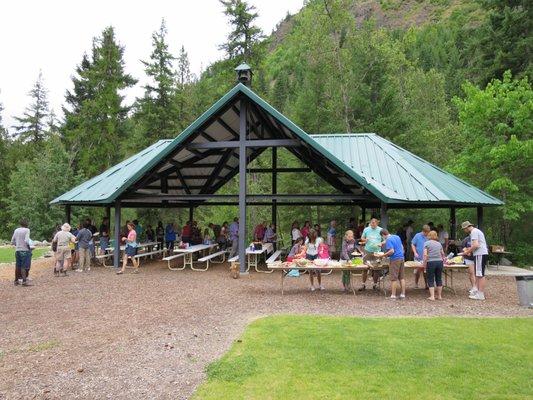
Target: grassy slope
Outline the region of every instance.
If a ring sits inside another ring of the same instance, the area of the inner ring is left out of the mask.
[[[0,263],[8,263],[15,262],[15,249],[12,247],[0,247]],[[51,249],[47,247],[45,248],[39,248],[34,250],[32,258],[34,259],[40,257],[48,251]]]
[[[533,319],[482,319],[448,318],[415,319],[411,318],[384,319],[288,316],[264,318],[251,324],[242,337],[221,360],[214,363],[208,368],[208,381],[200,387],[194,399],[426,399],[532,399],[533,350],[530,333],[533,327]]]

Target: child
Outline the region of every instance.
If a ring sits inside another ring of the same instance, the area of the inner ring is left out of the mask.
[[[320,243],[318,246],[318,257],[319,259],[330,260],[330,256],[329,247],[326,243],[322,242],[320,242]]]
[[[311,229],[305,241],[306,251],[306,259],[312,261],[318,258],[318,248],[323,239],[317,237],[317,232],[313,229]],[[314,277],[316,275],[320,290],[325,290],[321,283],[321,269],[311,269],[309,271],[311,288],[310,286],[310,291],[315,291],[314,282]]]
[[[287,262],[291,262],[294,260],[298,259],[305,258],[305,254],[306,250],[305,246],[303,246],[303,238],[299,237],[295,242],[290,251],[288,255],[286,260]],[[288,274],[288,276],[294,277],[298,277],[299,275],[299,270],[297,269],[291,269]]]

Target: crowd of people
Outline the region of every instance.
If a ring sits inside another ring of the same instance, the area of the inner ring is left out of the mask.
[[[324,240],[321,235],[320,225],[316,224],[312,227],[310,221],[305,221],[301,229],[297,221],[292,224],[291,233],[292,245],[287,261],[303,258],[314,260],[319,253],[328,254],[323,258],[329,258],[329,254],[341,260],[351,260],[357,252],[363,256],[363,262],[368,265],[374,265],[379,259],[387,257],[389,261],[389,271],[391,282],[391,299],[404,299],[406,287],[405,280],[405,260],[413,260],[419,262],[421,266],[415,269],[415,285],[418,289],[421,277],[429,294],[428,301],[441,300],[443,284],[442,278],[450,247],[449,235],[441,223],[436,226],[431,222],[422,226],[421,230],[415,233],[413,220],[406,221],[395,234],[379,226],[379,220],[373,217],[367,225],[362,219],[356,226],[355,219],[351,218],[343,237],[339,254],[335,254],[337,246],[337,221],[331,221]],[[488,259],[488,249],[484,234],[467,221],[462,224],[462,229],[467,235],[456,249],[460,249],[465,263],[469,266],[469,278],[472,286],[469,291],[469,298],[476,300],[484,300],[485,270]],[[371,270],[374,291],[378,289],[378,283],[384,272],[381,268]],[[320,279],[320,269],[315,271],[310,271],[310,290],[315,291],[314,277],[317,276],[320,290],[324,289]],[[342,275],[342,285],[346,293],[350,291],[350,273],[346,271]],[[365,269],[362,273],[362,284],[358,291],[365,291],[369,272]],[[298,270],[291,270],[288,276],[299,276]]]
[[[362,219],[357,225],[352,217],[338,247],[337,221],[331,220],[323,238],[321,226],[306,220],[302,226],[296,221],[292,222],[290,234],[291,246],[286,261],[304,258],[308,260],[336,258],[342,260],[350,260],[356,251],[363,255],[363,263],[370,265],[388,256],[391,281],[391,299],[405,299],[405,284],[404,261],[409,260],[419,261],[420,265],[415,271],[415,286],[419,287],[421,277],[429,295],[428,300],[442,300],[442,276],[450,244],[449,235],[441,224],[436,226],[430,222],[422,226],[421,230],[415,233],[413,220],[408,221],[394,234],[381,227],[377,218],[372,218],[367,225]],[[216,243],[222,249],[227,249],[232,257],[238,254],[239,220],[235,217],[231,224],[224,222],[220,225],[211,223],[202,232],[196,221],[187,221],[183,228],[171,221],[164,226],[160,220],[154,230],[150,224],[144,229],[138,220],[128,221],[121,230],[121,242],[125,247],[122,267],[116,274],[123,274],[129,258],[133,261],[134,273],[138,272],[139,263],[135,257],[141,240],[146,240],[158,249],[172,251],[177,244],[187,243],[191,245]],[[99,229],[88,218],[74,228],[67,223],[57,227],[52,240],[52,249],[54,253],[54,276],[67,276],[68,269],[84,272],[90,271],[91,265],[97,254],[107,254],[111,249],[109,218],[102,219]],[[488,246],[483,232],[466,220],[461,226],[466,235],[459,247],[465,263],[469,266],[470,291],[469,297],[476,300],[485,300],[485,269],[488,259]],[[30,286],[29,274],[33,246],[27,221],[23,219],[13,233],[12,242],[16,251],[15,285]],[[253,233],[253,242],[275,243],[279,240],[275,224],[264,221],[255,226]],[[321,271],[317,269],[309,272],[310,291],[323,290]],[[377,290],[383,270],[371,269],[373,289]],[[347,293],[350,289],[350,272],[343,272],[342,285]],[[365,291],[369,273],[366,269],[362,274],[362,284],[358,291]],[[294,276],[300,275],[297,269],[288,274]]]

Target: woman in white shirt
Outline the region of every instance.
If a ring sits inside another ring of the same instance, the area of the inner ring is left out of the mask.
[[[318,250],[319,246],[323,239],[317,236],[317,232],[313,229],[311,229],[305,241],[306,253],[306,259],[311,261],[315,260],[318,256]],[[321,273],[320,269],[312,269],[314,270],[309,270],[310,282],[311,285],[310,290],[315,292],[314,281],[314,276],[316,276],[320,290],[325,290],[321,283]]]

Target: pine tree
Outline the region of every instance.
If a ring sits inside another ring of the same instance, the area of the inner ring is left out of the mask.
[[[137,111],[135,115],[137,126],[137,140],[136,147],[150,144],[159,139],[175,137],[177,133],[177,125],[179,120],[178,107],[174,99],[177,91],[176,74],[172,63],[177,59],[170,53],[166,40],[167,30],[163,19],[159,30],[152,34],[152,44],[153,48],[149,61],[142,61],[145,67],[145,72],[150,82],[144,86],[145,92],[143,98],[137,100]]]
[[[124,47],[117,43],[113,27],[108,27],[103,31],[101,36],[94,39],[91,61],[85,55],[77,69],[77,76],[73,77],[74,92],[67,92],[66,98],[68,109],[65,119],[65,125],[62,130],[64,139],[74,150],[75,159],[73,164],[87,176],[92,176],[104,170],[121,159],[122,155],[120,151],[122,141],[127,138],[127,115],[129,108],[123,104],[124,97],[120,92],[136,83],[135,79],[124,71]]]
[[[23,142],[41,143],[47,136],[47,132],[48,128],[47,124],[50,113],[47,95],[48,92],[44,86],[42,72],[39,72],[39,76],[32,89],[28,94],[31,98],[32,102],[26,109],[22,117],[15,117],[19,124],[14,127],[16,131],[15,136]]]
[[[264,37],[260,28],[253,24],[258,16],[255,7],[242,0],[219,0],[224,7],[224,14],[229,17],[229,22],[233,30],[228,34],[227,42],[218,47],[225,51],[230,58],[250,61],[253,56],[253,46]]]

